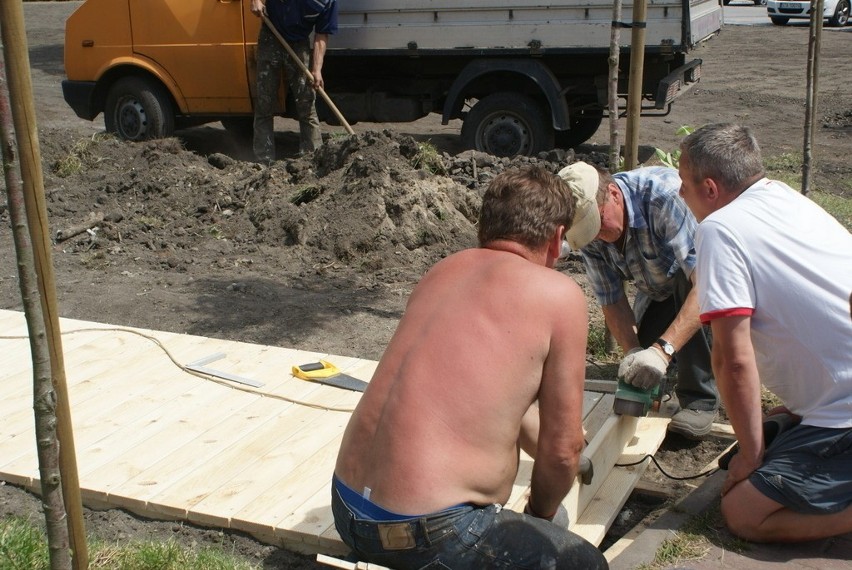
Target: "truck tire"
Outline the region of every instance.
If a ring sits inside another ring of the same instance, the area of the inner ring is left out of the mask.
[[[508,157],[519,155],[533,156],[540,152],[552,149],[554,145],[554,132],[549,115],[543,106],[528,96],[510,92],[500,92],[488,96],[478,101],[464,119],[461,131],[462,144],[467,148],[471,148],[497,156]]]
[[[598,131],[603,119],[603,115],[600,110],[582,109],[582,103],[572,108],[570,122],[570,129],[563,131],[555,131],[555,143],[557,147],[565,149],[573,148],[588,141]],[[581,110],[573,110],[579,108]]]
[[[846,25],[849,19],[850,13],[850,5],[849,0],[839,0],[836,7],[834,14],[828,21],[828,25],[831,27],[842,27]]]
[[[104,118],[106,130],[124,140],[137,141],[168,137],[174,133],[174,115],[172,102],[166,90],[158,83],[150,79],[132,76],[120,79],[109,89],[104,110]]]

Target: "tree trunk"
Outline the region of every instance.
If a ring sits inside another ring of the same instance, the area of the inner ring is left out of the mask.
[[[619,119],[618,96],[618,85],[620,58],[620,32],[622,8],[621,0],[615,0],[613,6],[610,49],[608,62],[609,68],[608,111],[609,116],[610,136],[609,171],[613,173],[620,171],[621,153],[618,124]]]
[[[72,568],[66,513],[63,500],[59,463],[59,443],[56,431],[56,395],[53,389],[50,356],[39,292],[33,252],[24,205],[23,189],[15,167],[15,151],[12,139],[12,121],[6,85],[4,57],[0,57],[0,144],[2,148],[2,159],[8,204],[16,252],[20,286],[29,336],[33,366],[35,430],[42,496],[42,501],[46,524],[51,570],[68,570]]]
[[[815,135],[815,118],[817,107],[817,97],[819,66],[819,56],[821,49],[821,37],[823,21],[824,0],[812,0],[811,5],[812,6],[809,31],[808,54],[806,77],[806,100],[804,134],[802,176],[802,187],[801,192],[806,195],[809,193],[811,184],[811,173],[813,142]]]

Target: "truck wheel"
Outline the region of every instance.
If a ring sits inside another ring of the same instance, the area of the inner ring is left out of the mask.
[[[535,155],[539,152],[552,149],[554,144],[554,131],[548,114],[542,106],[533,99],[527,96],[509,92],[501,92],[487,96],[476,103],[464,120],[461,131],[462,142],[464,146],[497,156]]]
[[[172,136],[174,130],[174,115],[172,102],[168,94],[162,86],[149,79],[138,77],[126,77],[117,81],[109,90],[105,105],[104,116],[106,130],[125,140],[138,141]]]
[[[773,25],[783,26],[787,24],[789,20],[789,18],[785,17],[770,17],[771,21]]]
[[[828,25],[832,27],[842,27],[846,25],[849,19],[850,13],[850,5],[849,0],[839,0],[834,14],[828,21]]]
[[[226,131],[233,137],[238,140],[244,140],[251,141],[253,137],[253,126],[254,118],[251,116],[232,116],[222,118],[221,122]]]
[[[603,113],[598,109],[593,110],[582,108],[582,102],[575,107],[571,106],[570,129],[563,131],[555,131],[555,136],[556,146],[560,148],[567,149],[573,148],[589,140],[598,131],[603,119]]]

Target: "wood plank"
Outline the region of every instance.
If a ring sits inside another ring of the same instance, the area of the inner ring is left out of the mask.
[[[162,418],[158,426],[151,423],[139,427],[146,437],[132,446],[120,445],[120,455],[112,455],[108,462],[109,469],[87,471],[85,481],[87,486],[98,489],[111,497],[129,497],[128,491],[123,486],[128,480],[173,451],[217,423],[226,414],[234,413],[251,403],[256,397],[246,394],[212,392],[206,387],[207,393],[200,397],[203,401],[193,398],[192,403]],[[192,457],[184,460],[191,461]]]
[[[282,433],[291,432],[290,437],[280,440],[271,451],[261,456],[245,458],[247,469],[240,473],[218,488],[192,507],[190,519],[216,520],[221,524],[237,528],[231,520],[250,505],[258,501],[275,502],[278,494],[282,493],[281,480],[302,463],[311,459],[316,450],[341,434],[348,420],[348,414],[309,409],[310,419],[288,429],[282,427]],[[311,427],[317,424],[316,418],[326,425],[325,429],[315,429]],[[271,532],[271,522],[268,530]]]
[[[94,369],[76,365],[73,357],[68,368],[70,402],[75,434],[75,446],[79,452],[88,445],[85,436],[87,430],[92,431],[92,415],[102,418],[110,407],[120,405],[138,393],[154,392],[158,401],[163,401],[179,383],[167,382],[165,388],[150,379],[161,377],[182,377],[186,382],[184,391],[205,381],[182,372],[164,355],[158,359],[159,349],[142,338],[138,339],[149,344],[135,344],[136,354],[124,350],[115,353],[117,360],[109,366],[100,361]],[[4,425],[20,434],[34,429],[31,410],[24,409],[14,414],[8,414],[4,419]],[[20,459],[22,455],[31,455],[30,464],[35,458],[34,450],[25,446],[5,445],[2,464],[5,468],[16,469],[12,462]],[[107,416],[114,426],[124,418]],[[108,425],[97,424],[96,430],[101,433],[107,429]],[[144,410],[144,405],[130,412],[137,416]],[[189,341],[196,342],[203,339],[197,337]],[[85,354],[91,354],[87,345]]]
[[[649,461],[645,461],[635,466],[627,467],[615,467],[610,470],[603,483],[593,499],[570,529],[595,545],[599,545],[614,520],[647,467]],[[616,463],[632,463],[657,452],[665,436],[669,419],[644,417],[638,420],[635,431],[636,436],[629,441]]]
[[[209,444],[211,433],[201,434],[207,452],[203,457],[191,448],[198,446],[197,442],[190,442],[185,449],[175,453],[191,453],[196,459],[182,475],[175,471],[171,480],[166,480],[163,473],[152,467],[150,475],[140,474],[140,478],[146,476],[156,483],[150,483],[147,489],[141,489],[133,493],[134,499],[149,503],[148,507],[156,512],[186,517],[197,523],[228,527],[231,519],[220,516],[215,510],[208,511],[197,508],[197,504],[237,477],[244,476],[252,470],[253,460],[271,452],[300,429],[309,429],[309,419],[319,413],[316,409],[267,398],[253,404],[244,410],[243,425],[237,424],[233,427],[233,433],[242,436],[235,440]],[[324,395],[316,393],[313,402],[334,404],[340,401],[349,402],[351,397],[345,394]]]
[[[283,476],[233,516],[232,521],[232,528],[238,528],[249,532],[272,529],[275,535],[286,539],[290,533],[289,529],[282,529],[277,526],[279,522],[289,516],[296,507],[304,501],[302,494],[312,495],[321,489],[331,477],[343,435],[340,429],[332,439],[311,453]],[[301,542],[297,536],[292,537],[297,542]],[[335,431],[328,430],[329,435]]]
[[[226,357],[208,366],[264,382],[259,391],[217,380],[206,380],[181,372],[151,340],[107,325],[62,319],[62,329],[97,328],[105,332],[77,332],[67,344],[66,363],[73,363],[72,409],[85,503],[124,507],[149,517],[189,519],[197,523],[239,529],[271,542],[305,552],[347,552],[334,529],[330,506],[330,484],[340,442],[350,414],[321,408],[352,410],[361,394],[292,378],[290,367],[324,358],[333,362],[345,373],[369,382],[378,362],[350,357],[140,329],[130,329],[155,338],[183,365],[221,351]],[[5,384],[20,393],[10,414],[0,415],[0,455],[6,460],[9,450],[21,450],[11,462],[17,470],[2,478],[30,487],[38,487],[30,396],[30,371]],[[604,479],[597,494],[578,518],[583,524],[609,488],[608,457],[622,448],[609,449],[624,433],[626,421],[611,414],[612,394],[584,393],[584,428],[590,443],[586,450],[602,454],[595,462],[596,477]],[[533,460],[522,454],[511,499],[521,509],[528,491]],[[0,326],[12,330],[23,325],[23,314],[0,310]],[[16,340],[17,347],[0,339],[0,346],[28,361],[28,343]],[[580,506],[584,485],[577,484],[573,490]],[[608,528],[607,517],[617,514],[617,508],[602,519]],[[628,495],[636,482],[623,489]],[[637,432],[637,441],[648,439]]]
[[[510,496],[506,503],[507,507],[520,512],[522,511],[527,501],[534,462],[528,454],[521,452],[517,472]],[[583,413],[584,421],[583,426],[587,439],[595,436],[598,428],[592,424],[588,424],[592,431],[591,433],[587,428],[586,420],[590,417],[595,417],[599,407],[605,399],[601,393],[584,392]]]

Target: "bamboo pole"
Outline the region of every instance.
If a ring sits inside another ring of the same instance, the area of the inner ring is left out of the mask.
[[[625,148],[625,170],[630,170],[638,166],[638,142],[639,118],[641,111],[642,89],[646,28],[647,0],[633,0],[632,32],[631,37],[631,59],[629,75],[628,96],[628,109]]]
[[[313,82],[313,75],[305,65],[287,42],[281,35],[266,15],[262,15],[263,22],[273,33],[281,44],[286,50],[290,56],[297,64],[304,74]],[[333,112],[349,134],[354,135],[354,131],[342,114],[324,90],[320,87],[314,86],[315,90],[320,94],[326,103]]]
[[[813,141],[815,137],[815,118],[817,107],[818,79],[819,71],[819,56],[821,49],[821,37],[823,21],[824,0],[811,0],[812,7],[809,30],[808,55],[806,78],[806,99],[803,150],[802,181],[802,194],[808,195],[811,184],[811,169],[813,158]]]
[[[50,356],[50,368],[56,397],[57,433],[60,444],[59,465],[63,496],[68,517],[67,522],[73,555],[72,559],[75,570],[85,570],[88,566],[88,557],[69,401],[67,389],[52,261],[37,129],[22,4],[21,0],[0,0],[0,22],[13,120],[19,154],[27,219],[33,250],[40,299]]]

